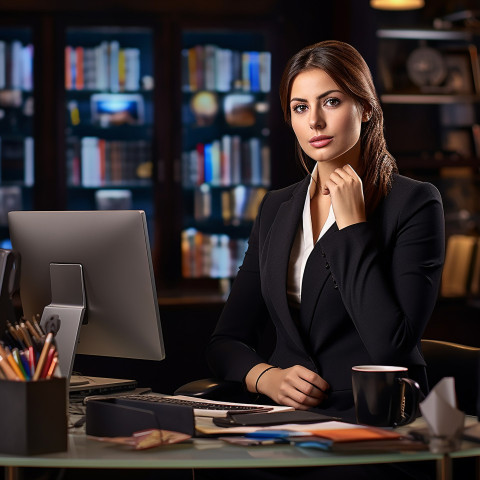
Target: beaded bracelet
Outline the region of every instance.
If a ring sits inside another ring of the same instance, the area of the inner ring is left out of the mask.
[[[257,378],[255,385],[255,390],[259,395],[260,393],[258,390],[258,383],[261,377],[268,371],[272,369],[279,368],[275,366],[270,366],[261,372]]]

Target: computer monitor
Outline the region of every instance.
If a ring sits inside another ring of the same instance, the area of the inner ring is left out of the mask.
[[[56,336],[61,375],[70,378],[75,353],[91,355],[151,360],[162,360],[165,355],[145,213],[141,211],[112,211],[16,211],[8,213],[8,220],[13,249],[21,255],[20,296],[25,317],[30,318],[34,315],[42,315],[42,322],[48,321],[56,316],[60,319],[60,327]]]

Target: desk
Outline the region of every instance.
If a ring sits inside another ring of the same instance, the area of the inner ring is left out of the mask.
[[[447,480],[451,479],[451,459],[456,458],[480,456],[480,444],[463,442],[462,449],[447,456],[426,451],[373,454],[357,453],[352,454],[327,452],[284,445],[248,447],[230,445],[216,439],[202,438],[193,439],[189,442],[141,451],[132,451],[112,444],[102,443],[87,437],[84,433],[70,433],[69,438],[69,447],[67,452],[30,456],[22,456],[0,455],[0,466],[6,467],[5,480],[15,480],[21,478],[21,467],[100,469],[183,469],[228,468],[302,467],[323,466],[354,465],[380,463],[405,462],[435,460],[437,464],[437,480]],[[421,419],[412,425],[417,426]]]

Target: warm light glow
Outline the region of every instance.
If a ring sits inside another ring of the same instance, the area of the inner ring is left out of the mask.
[[[370,6],[377,9],[390,10],[406,10],[422,8],[424,5],[424,0],[370,0]]]

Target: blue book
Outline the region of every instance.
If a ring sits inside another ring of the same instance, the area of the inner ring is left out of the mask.
[[[211,183],[213,178],[213,167],[212,148],[212,144],[205,144],[204,149],[204,179],[205,183]]]
[[[256,92],[260,91],[260,71],[259,52],[249,51],[250,61],[250,89],[252,92]]]

